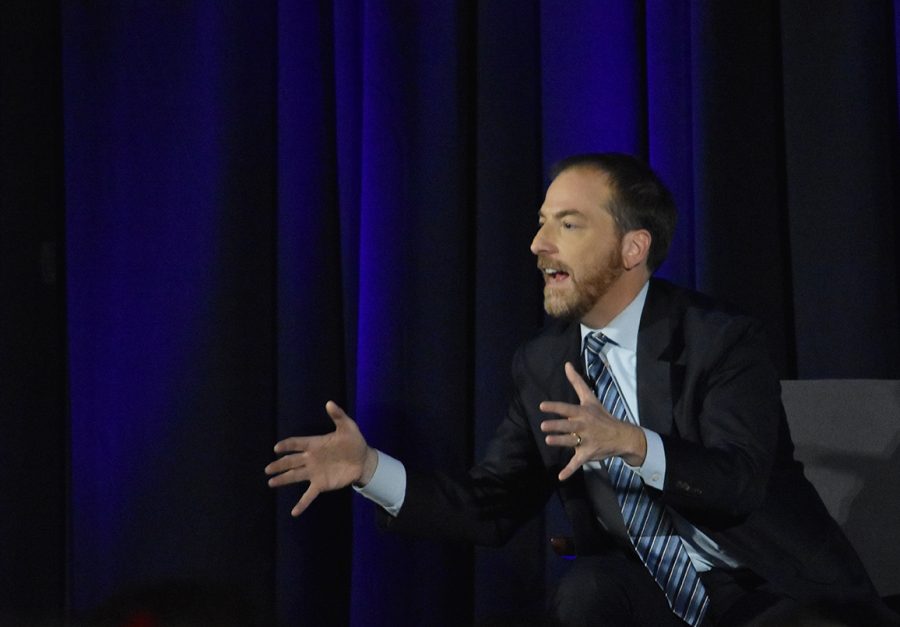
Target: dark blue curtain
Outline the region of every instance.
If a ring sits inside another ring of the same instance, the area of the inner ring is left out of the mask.
[[[275,547],[272,499],[260,488],[259,471],[275,437],[275,345],[276,161],[274,8],[238,3],[115,4],[63,3],[63,96],[70,427],[70,543],[71,602],[76,611],[95,607],[120,589],[176,575],[191,579],[222,581],[267,606],[271,604],[273,563],[263,557]]]
[[[509,361],[516,345],[542,324],[540,284],[529,249],[549,165],[575,151],[626,151],[646,158],[674,190],[681,212],[673,251],[659,274],[736,304],[765,321],[784,377],[900,377],[898,79],[900,1],[783,3],[578,1],[229,2],[64,2],[42,13],[13,2],[3,9],[3,262],[4,298],[4,390],[12,390],[0,436],[4,466],[21,470],[3,476],[4,535],[16,549],[3,561],[3,616],[54,619],[83,616],[163,582],[201,583],[265,625],[453,625],[521,620],[542,610],[546,590],[564,564],[547,554],[547,538],[567,525],[554,504],[502,549],[483,549],[397,537],[376,531],[372,504],[346,492],[324,495],[297,521],[288,516],[299,489],[270,493],[262,472],[277,438],[331,428],[322,406],[330,398],[346,406],[371,442],[414,467],[459,473],[478,458],[506,406]]]

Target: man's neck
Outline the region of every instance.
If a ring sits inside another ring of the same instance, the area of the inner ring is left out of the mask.
[[[626,271],[597,302],[594,307],[579,321],[587,327],[597,329],[605,327],[631,303],[641,290],[650,277],[649,273],[645,271]]]

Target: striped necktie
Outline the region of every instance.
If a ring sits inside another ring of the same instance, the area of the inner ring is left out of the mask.
[[[709,602],[708,596],[665,507],[654,500],[644,488],[642,480],[617,456],[607,460],[610,481],[615,490],[629,537],[638,555],[665,594],[672,611],[687,623],[696,626],[702,622]],[[594,392],[610,414],[620,420],[634,421],[626,411],[625,402],[601,352],[605,344],[611,341],[599,331],[587,335],[585,341],[585,363],[588,376],[594,383]]]

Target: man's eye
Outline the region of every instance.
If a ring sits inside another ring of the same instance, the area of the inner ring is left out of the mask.
[[[565,221],[561,223],[564,229],[569,230],[576,228],[576,225],[570,222]]]

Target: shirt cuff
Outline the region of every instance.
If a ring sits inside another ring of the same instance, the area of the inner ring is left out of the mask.
[[[398,460],[376,449],[377,457],[377,465],[373,476],[365,486],[352,486],[355,491],[384,508],[392,516],[397,516],[404,502],[406,485],[406,473],[404,465]]]
[[[661,437],[655,432],[645,428],[641,427],[644,432],[647,444],[647,449],[644,462],[640,467],[635,467],[629,466],[643,481],[647,485],[657,489],[662,490],[664,485],[666,468],[666,461],[664,448]]]

